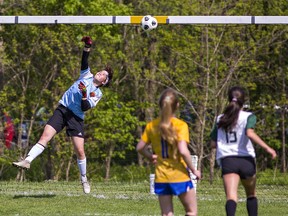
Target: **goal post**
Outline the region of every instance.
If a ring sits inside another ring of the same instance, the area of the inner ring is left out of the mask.
[[[198,156],[196,155],[191,155],[192,164],[195,169],[198,170]],[[197,181],[198,181],[196,176],[190,171],[190,177],[193,183],[193,185],[195,189],[196,192],[197,185]]]
[[[140,24],[141,20],[143,16],[0,16],[0,25],[3,24]],[[159,24],[246,24],[288,24],[288,16],[154,16],[157,20]]]

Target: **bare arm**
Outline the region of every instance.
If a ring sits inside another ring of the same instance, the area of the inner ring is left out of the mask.
[[[201,178],[201,174],[200,171],[196,170],[192,163],[191,156],[187,146],[187,143],[184,141],[179,141],[178,144],[178,150],[180,154],[183,158],[188,167],[195,176],[199,179]]]
[[[248,129],[247,129],[246,133],[249,138],[253,142],[257,144],[263,148],[267,153],[271,154],[273,160],[274,159],[277,157],[277,154],[275,150],[269,146],[255,133],[254,129],[250,128]]]
[[[157,155],[153,154],[149,149],[147,144],[146,146],[146,143],[142,140],[140,140],[137,145],[136,147],[136,151],[140,153],[142,155],[148,159],[154,164],[157,162]]]
[[[210,142],[210,147],[212,148],[216,148],[217,146],[217,145],[216,141],[212,140]]]

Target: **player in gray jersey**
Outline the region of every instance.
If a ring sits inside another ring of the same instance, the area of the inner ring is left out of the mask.
[[[90,72],[90,68],[88,64],[88,59],[92,42],[90,37],[86,36],[81,39],[85,43],[83,50],[81,64],[80,76],[63,95],[59,102],[59,106],[55,109],[53,116],[49,119],[39,140],[31,149],[25,159],[18,162],[12,162],[13,166],[24,169],[29,169],[32,161],[44,151],[49,141],[66,126],[66,132],[69,137],[71,137],[77,157],[77,163],[79,168],[81,181],[84,193],[90,193],[90,186],[86,174],[86,157],[84,149],[84,112],[96,106],[102,96],[102,93],[99,87],[107,86],[112,79],[113,73],[112,69],[108,66],[94,75]]]
[[[242,110],[245,100],[245,92],[243,88],[237,86],[231,88],[228,93],[228,99],[229,103],[222,114],[217,117],[217,121],[210,135],[211,139],[211,147],[216,149],[216,160],[221,167],[224,187],[226,195],[226,203],[225,207],[227,216],[234,216],[236,211],[237,203],[237,197],[238,185],[240,180],[245,189],[247,200],[246,205],[249,216],[254,216],[258,215],[258,203],[256,195],[256,174],[255,151],[252,143],[256,143],[264,149],[271,155],[272,159],[275,159],[277,155],[274,149],[270,147],[256,134],[254,130],[256,122],[256,117],[253,113],[244,111]]]

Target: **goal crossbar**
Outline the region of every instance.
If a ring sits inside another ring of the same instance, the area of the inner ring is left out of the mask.
[[[0,25],[3,24],[140,24],[141,20],[143,16],[0,16]],[[288,16],[154,16],[158,21],[159,24],[288,24]]]

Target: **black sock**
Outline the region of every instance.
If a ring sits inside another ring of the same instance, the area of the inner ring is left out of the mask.
[[[226,215],[229,216],[235,216],[235,215],[237,204],[234,200],[227,200],[226,203],[225,207],[226,209]]]
[[[248,215],[251,216],[257,216],[258,214],[258,202],[256,197],[249,197],[248,199],[247,197],[246,208],[247,206]]]

